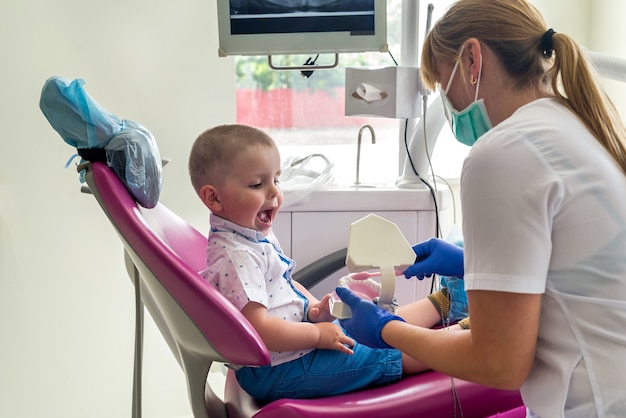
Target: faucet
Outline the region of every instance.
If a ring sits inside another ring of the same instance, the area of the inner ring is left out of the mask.
[[[356,170],[356,180],[354,184],[357,186],[360,185],[359,177],[360,167],[360,163],[361,141],[363,132],[366,128],[370,130],[372,144],[376,144],[376,140],[374,128],[368,124],[364,124],[360,129],[358,133],[357,151]]]

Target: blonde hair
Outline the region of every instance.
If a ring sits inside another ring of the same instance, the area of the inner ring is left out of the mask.
[[[252,147],[276,147],[275,143],[271,137],[261,130],[247,125],[233,124],[229,125],[221,125],[207,130],[198,136],[191,149],[188,166],[191,182],[197,194],[205,184],[219,184],[228,174],[235,157]]]
[[[421,75],[426,86],[433,90],[438,83],[437,62],[453,62],[458,58],[459,50],[468,38],[475,38],[490,48],[499,59],[512,80],[515,88],[521,89],[529,87],[534,83],[545,91],[547,86],[551,87],[552,94],[579,117],[595,137],[608,151],[626,174],[626,129],[615,107],[597,81],[595,73],[585,53],[573,39],[565,34],[554,32],[551,37],[551,48],[545,55],[542,49],[542,37],[547,31],[547,27],[539,11],[526,0],[457,0],[426,36],[422,52]]]

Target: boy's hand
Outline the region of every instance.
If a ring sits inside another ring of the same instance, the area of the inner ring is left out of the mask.
[[[319,340],[316,348],[321,349],[327,349],[336,350],[348,354],[353,354],[353,350],[349,347],[354,347],[354,340],[343,333],[345,332],[336,324],[331,322],[321,322],[315,324],[319,331]]]
[[[328,294],[323,297],[323,299],[317,303],[313,304],[309,307],[308,314],[308,320],[315,323],[320,322],[329,322],[334,321],[335,317],[331,315],[330,311],[329,302],[330,296],[332,295]]]

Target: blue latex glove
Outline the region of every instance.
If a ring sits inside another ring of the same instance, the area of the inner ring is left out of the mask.
[[[351,318],[344,319],[340,320],[341,325],[351,337],[355,339],[360,343],[373,348],[394,348],[384,342],[380,334],[384,326],[389,322],[393,320],[405,321],[398,316],[392,314],[369,301],[362,299],[349,289],[344,287],[339,287],[335,289],[337,294],[351,309]]]
[[[414,276],[421,280],[425,277],[434,274],[438,274],[444,276],[463,278],[464,274],[464,270],[463,249],[456,245],[439,238],[431,238],[431,239],[417,244],[412,247],[416,255],[416,259],[415,263],[404,271],[404,275],[407,279]]]

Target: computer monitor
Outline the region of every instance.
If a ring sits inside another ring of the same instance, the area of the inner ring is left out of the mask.
[[[219,56],[240,55],[277,55],[379,51],[387,51],[386,20],[386,0],[217,0],[219,43]]]

